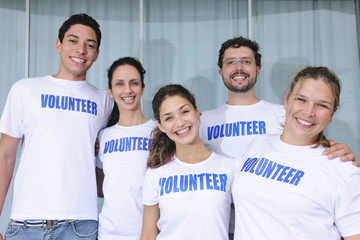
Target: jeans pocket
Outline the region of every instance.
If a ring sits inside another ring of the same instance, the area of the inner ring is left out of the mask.
[[[11,225],[11,223],[9,223],[5,233],[5,239],[7,239],[13,237],[17,235],[21,229],[21,226]]]
[[[85,238],[87,237],[91,237],[95,236],[96,239],[98,228],[98,222],[94,220],[77,220],[70,223],[73,231],[76,236]]]

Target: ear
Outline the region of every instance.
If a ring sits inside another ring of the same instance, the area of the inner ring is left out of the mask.
[[[286,111],[286,109],[288,102],[288,95],[287,93],[284,97],[284,108]]]
[[[141,96],[143,96],[145,87],[145,83],[142,88],[142,91]]]
[[[260,66],[257,66],[257,71],[256,69],[257,75],[257,77],[259,73],[261,68]]]
[[[196,110],[195,108],[197,117],[199,119],[201,114],[196,104]]]
[[[114,99],[114,97],[112,93],[112,91],[108,86],[107,88],[108,92],[111,98]]]
[[[222,75],[222,68],[219,68],[219,74]]]
[[[331,115],[331,117],[332,119],[335,113],[338,109],[338,107],[336,107]]]
[[[157,125],[161,132],[165,133],[165,132],[162,126],[161,127],[161,123],[158,121],[157,120]]]
[[[96,61],[99,55],[100,50],[98,48],[95,56],[94,61],[95,62]]]
[[[59,54],[61,52],[61,48],[62,42],[61,44],[60,39],[57,39],[55,44],[56,48],[56,50]]]

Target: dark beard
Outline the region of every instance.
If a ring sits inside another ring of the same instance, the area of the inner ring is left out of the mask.
[[[257,79],[254,79],[256,80],[252,82],[248,82],[248,84],[239,89],[239,88],[234,87],[233,85],[229,83],[225,83],[225,82],[224,80],[224,85],[226,86],[229,91],[236,93],[243,93],[247,92],[254,87],[255,84]]]

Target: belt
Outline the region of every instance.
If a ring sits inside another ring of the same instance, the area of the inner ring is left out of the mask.
[[[30,220],[20,221],[12,220],[11,225],[21,226],[26,228],[27,227],[41,227],[45,229],[49,229],[53,227],[55,227],[75,221],[76,220],[46,220],[36,221]]]

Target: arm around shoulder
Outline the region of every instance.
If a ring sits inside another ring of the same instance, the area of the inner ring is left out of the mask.
[[[157,227],[157,223],[160,217],[160,210],[158,204],[150,206],[144,204],[143,219],[143,223],[141,236],[141,240],[155,240],[159,232],[158,228]]]
[[[102,169],[98,167],[96,167],[96,173],[97,189],[98,197],[103,198],[104,198],[103,189],[102,189],[104,178],[104,174],[103,169]]]
[[[0,141],[0,216],[2,211],[2,210],[8,190],[12,177],[15,164],[16,156],[17,149],[21,138],[15,138],[5,134],[2,134]]]
[[[360,234],[351,236],[347,237],[342,238],[345,240],[360,240]]]
[[[352,161],[353,163],[353,165],[360,167],[360,162],[356,160],[356,156],[355,155],[348,145],[344,143],[335,143],[335,141],[331,140],[329,140],[330,146],[331,147],[323,151],[323,155],[325,155],[329,158],[328,159],[340,158],[340,160],[345,162],[348,161]]]

